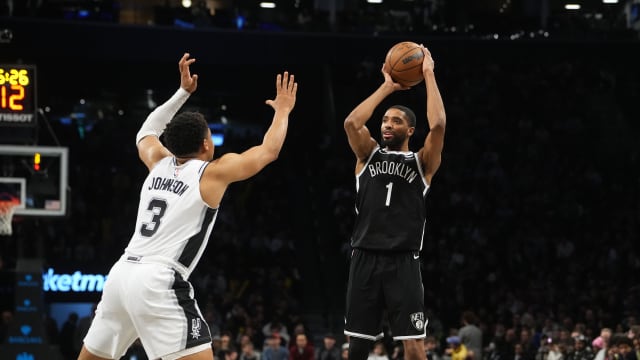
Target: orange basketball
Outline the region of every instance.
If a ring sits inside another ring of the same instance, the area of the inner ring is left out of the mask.
[[[424,55],[419,45],[413,42],[407,41],[395,44],[388,52],[385,59],[385,67],[394,81],[404,86],[411,87],[421,82],[424,78],[422,70],[422,64]]]

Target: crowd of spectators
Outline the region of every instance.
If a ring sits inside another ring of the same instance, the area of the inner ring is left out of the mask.
[[[423,250],[425,294],[430,348],[435,356],[449,356],[445,348],[463,340],[461,312],[471,309],[477,317],[472,321],[482,332],[480,359],[491,360],[592,360],[580,347],[613,349],[630,344],[620,336],[638,335],[640,254],[640,152],[635,137],[640,134],[636,102],[640,95],[640,71],[632,58],[596,57],[590,48],[575,48],[576,57],[567,57],[562,50],[538,45],[535,53],[524,54],[522,49],[483,50],[473,64],[444,50],[441,58],[435,50],[436,72],[446,106],[448,122],[443,162],[427,195],[428,221]],[[191,280],[199,303],[212,331],[218,360],[256,360],[258,351],[267,360],[333,360],[314,351],[333,339],[338,347],[347,342],[340,328],[354,199],[353,159],[342,131],[342,118],[381,82],[378,63],[366,62],[333,68],[333,123],[327,123],[302,99],[292,116],[290,135],[279,160],[250,181],[232,185],[224,199],[208,248]],[[145,175],[131,140],[148,108],[127,108],[124,116],[107,115],[82,137],[76,129],[52,121],[59,140],[70,149],[71,208],[68,217],[60,219],[19,219],[14,224],[14,235],[0,237],[0,271],[10,271],[14,267],[20,243],[24,254],[41,254],[47,263],[58,261],[107,270],[125,246],[133,229],[140,184]],[[229,135],[217,154],[242,150],[260,141],[262,134]],[[393,96],[388,101],[408,104],[424,115],[424,90],[419,87]],[[377,347],[375,358],[401,359],[401,347],[388,339]],[[320,99],[325,88],[309,84],[299,92]],[[425,122],[419,125],[412,146],[416,150],[427,131]],[[309,324],[308,313],[320,311],[325,322]],[[379,128],[376,117],[369,124],[375,137]],[[603,329],[610,329],[611,337],[603,336]],[[629,345],[638,351],[637,338]],[[621,359],[614,354],[605,359]]]

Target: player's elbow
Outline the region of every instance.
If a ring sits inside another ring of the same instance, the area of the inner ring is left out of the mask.
[[[444,130],[446,126],[446,114],[443,110],[431,115],[429,118],[434,120],[431,122],[430,130],[440,130],[444,131]]]
[[[263,162],[265,165],[273,162],[277,160],[279,156],[281,148],[277,147],[270,147],[272,148],[267,148],[262,157]]]
[[[267,159],[268,163],[275,162],[279,157],[280,151],[278,150],[279,151],[274,151],[267,156]]]
[[[433,131],[440,131],[444,132],[446,127],[446,121],[439,121],[441,122],[436,122],[431,128],[430,130]]]
[[[357,128],[357,122],[355,118],[351,113],[345,120],[343,126],[346,132],[355,131]]]

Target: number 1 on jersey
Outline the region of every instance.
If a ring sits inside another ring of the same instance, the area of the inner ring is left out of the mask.
[[[386,197],[385,206],[390,206],[391,195],[393,186],[393,182],[389,182],[385,187],[387,188],[387,193]]]

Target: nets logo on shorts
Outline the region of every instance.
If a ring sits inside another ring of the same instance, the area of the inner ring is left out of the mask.
[[[411,324],[412,324],[416,330],[421,331],[423,330],[426,324],[424,314],[423,312],[419,312],[411,314],[410,315]]]
[[[200,336],[200,331],[202,326],[201,321],[199,318],[194,318],[193,320],[192,318],[191,335],[193,339],[198,339],[201,335]]]

